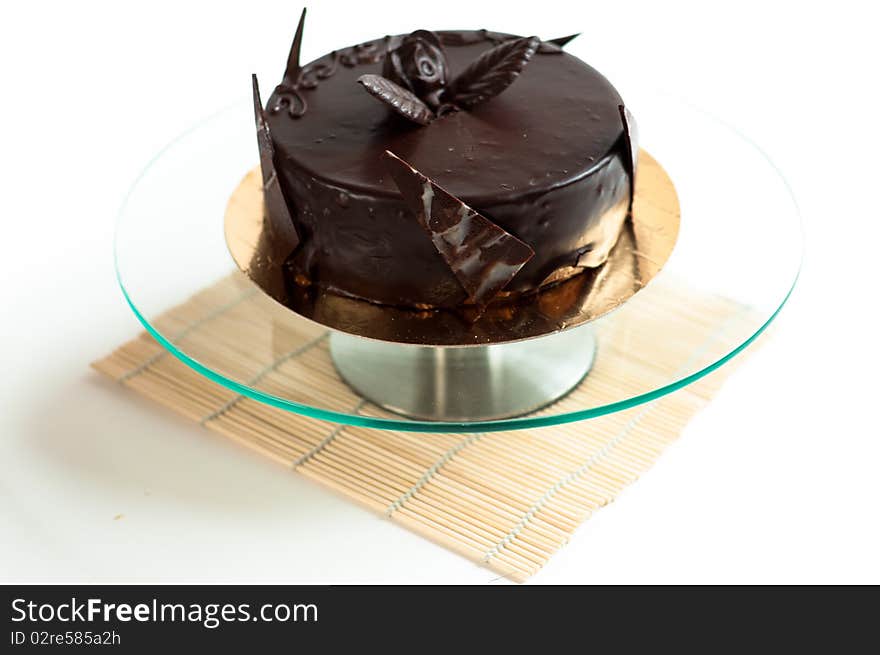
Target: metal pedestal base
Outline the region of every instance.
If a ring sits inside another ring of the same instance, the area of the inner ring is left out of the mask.
[[[343,379],[363,397],[393,412],[420,419],[444,421],[476,421],[508,418],[532,412],[560,398],[574,388],[592,367],[597,343],[591,327],[583,326],[531,340],[483,346],[453,347],[414,346],[366,339],[339,332],[331,333],[330,350],[335,367]]]

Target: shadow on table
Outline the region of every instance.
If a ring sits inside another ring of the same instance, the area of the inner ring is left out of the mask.
[[[47,463],[47,475],[65,477],[72,488],[81,486],[84,492],[119,495],[121,508],[132,495],[148,496],[152,502],[173,506],[177,512],[184,506],[195,512],[247,515],[277,514],[286,521],[301,519],[309,521],[310,528],[315,528],[324,520],[331,521],[333,510],[339,508],[339,501],[313,483],[251,451],[209,431],[196,427],[192,423],[93,373],[84,373],[83,377],[67,385],[44,390],[42,410],[26,418],[24,436],[29,450]]]

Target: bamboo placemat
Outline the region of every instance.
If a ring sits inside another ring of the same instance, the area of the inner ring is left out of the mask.
[[[620,491],[650,467],[666,445],[675,440],[692,416],[707,404],[731,370],[729,364],[684,389],[645,405],[582,422],[530,430],[468,434],[426,434],[388,431],[330,424],[265,405],[213,383],[175,358],[145,332],[92,365],[95,369],[133,390],[179,412],[208,429],[242,443],[441,544],[518,582],[534,574],[592,512],[612,501]],[[330,359],[326,329],[303,321],[273,321],[284,311],[237,272],[155,319],[156,326],[204,364],[229,371],[268,392],[304,402],[320,397],[325,407],[377,416],[389,415],[355,395],[337,376]],[[676,362],[687,361],[687,369],[706,363],[718,346],[735,346],[754,323],[750,310],[730,300],[706,295],[699,299],[662,277],[651,285],[659,292],[639,294],[622,309],[597,323],[599,348],[592,372],[571,394],[543,412],[569,411],[621,397],[627,390],[642,389],[647,381],[669,381]],[[667,337],[663,350],[651,347],[659,332],[677,337],[670,348]]]

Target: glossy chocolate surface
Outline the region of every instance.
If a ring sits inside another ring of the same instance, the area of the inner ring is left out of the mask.
[[[448,191],[533,249],[535,254],[504,289],[511,293],[533,291],[560,269],[592,260],[591,266],[613,247],[628,209],[631,179],[627,166],[629,154],[619,112],[620,96],[598,72],[568,53],[538,51],[519,76],[504,92],[466,111],[448,112],[424,127],[402,118],[364,91],[356,79],[365,74],[381,74],[384,52],[402,37],[389,37],[333,53],[302,67],[296,90],[308,106],[298,118],[285,111],[283,99],[290,91],[280,86],[269,100],[267,116],[275,147],[275,163],[301,242],[289,261],[291,276],[349,295],[391,305],[456,307],[469,296],[405,202],[382,162],[384,150],[393,151]],[[476,32],[439,32],[453,77],[495,44],[491,34]]]

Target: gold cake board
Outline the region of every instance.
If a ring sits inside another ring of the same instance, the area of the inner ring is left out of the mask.
[[[145,332],[92,365],[96,370],[207,428],[254,449],[386,517],[513,580],[522,581],[536,573],[591,513],[607,504],[651,465],[669,443],[675,440],[693,415],[708,403],[733,368],[730,363],[689,386],[654,402],[582,422],[518,431],[468,434],[420,434],[338,425],[301,416],[236,394],[184,365]],[[200,356],[201,362],[234,372],[260,389],[306,403],[317,395],[328,408],[377,416],[392,416],[356,396],[339,378],[330,360],[326,328],[305,321],[287,322],[289,334],[279,335],[271,312],[285,311],[237,271],[156,319],[158,329]],[[620,399],[649,380],[668,381],[673,363],[686,353],[694,370],[721,347],[735,348],[755,321],[751,311],[730,300],[689,291],[662,276],[651,284],[658,293],[638,295],[622,312],[596,324],[599,347],[592,371],[572,393],[539,413],[559,413]],[[657,332],[675,335],[680,352],[651,348]],[[288,346],[283,355],[265,346],[267,329]]]

